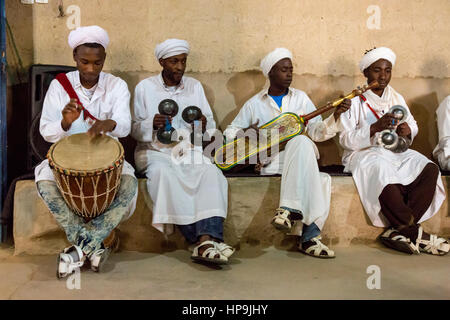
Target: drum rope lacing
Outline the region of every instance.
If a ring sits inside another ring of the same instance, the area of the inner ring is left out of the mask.
[[[70,176],[59,176],[59,179],[56,179],[59,189],[68,203],[69,202],[74,210],[83,217],[92,218],[98,216],[98,214],[105,210],[108,203],[107,199],[109,199],[112,192],[112,198],[114,198],[117,192],[120,183],[121,169],[117,172],[108,172],[106,175],[106,192],[101,193],[97,193],[98,184],[101,176],[94,177],[90,177],[93,187],[94,193],[91,197],[84,194],[83,189],[84,181],[85,177],[81,177],[81,182],[75,176],[75,181],[78,187],[79,195],[75,195],[71,192],[63,191],[66,190],[70,190]],[[92,198],[94,202],[91,208],[87,208],[85,200]],[[99,208],[98,198],[106,196],[103,206]],[[81,207],[80,209],[76,203],[75,198],[81,200]],[[115,175],[114,186],[110,183]],[[61,180],[65,187],[62,186]]]

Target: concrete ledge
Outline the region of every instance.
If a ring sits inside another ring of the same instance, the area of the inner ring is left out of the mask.
[[[224,231],[226,241],[233,245],[252,245],[273,246],[285,248],[293,245],[293,237],[287,237],[275,230],[269,223],[273,215],[274,210],[278,207],[281,177],[255,177],[253,178],[227,178],[229,185],[229,209]],[[34,180],[17,182],[14,204],[14,230],[15,254],[55,254],[68,244],[64,233],[37,194]],[[374,243],[381,230],[371,225],[364,211],[352,178],[348,177],[332,177],[332,193],[330,214],[322,234],[326,243],[336,246],[345,246],[362,243]],[[167,238],[151,226],[151,214],[152,202],[147,193],[145,179],[139,179],[139,193],[136,211],[132,217],[119,226],[122,250],[150,252],[162,252],[186,247],[186,243],[178,230]],[[446,236],[450,235],[450,211],[447,199],[436,216],[423,224],[427,231]],[[448,191],[450,177],[443,177],[444,185]]]

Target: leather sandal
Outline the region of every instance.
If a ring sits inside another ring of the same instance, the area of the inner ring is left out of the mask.
[[[322,239],[320,235],[309,240],[315,243],[316,244],[312,245],[305,249],[302,248],[303,243],[300,243],[298,247],[299,251],[307,255],[319,258],[326,259],[335,258],[335,254],[333,250],[330,249],[320,241]],[[323,252],[327,253],[325,254],[327,255],[320,254]]]
[[[223,242],[216,242],[216,245],[218,249],[222,254],[228,258],[229,258],[233,255],[236,250],[236,249]],[[193,252],[193,251],[196,246],[197,245],[193,244],[188,246],[188,250],[191,252]]]
[[[230,258],[234,253],[236,249],[223,242],[216,242],[216,245],[218,249],[225,257]]]
[[[408,238],[400,234],[399,235],[399,231],[393,228],[389,228],[379,236],[380,241],[387,247],[409,254],[420,254],[418,247]],[[393,234],[397,233],[397,235]]]
[[[91,269],[95,272],[101,272],[103,268],[105,263],[109,256],[112,250],[111,248],[102,248],[93,252],[89,255],[89,259],[91,264]]]
[[[436,235],[430,234],[430,239],[428,240],[422,239],[423,231],[422,227],[419,227],[417,241],[416,239],[416,244],[421,252],[424,252],[430,254],[437,255],[441,256],[447,254],[450,250],[450,243],[445,239]]]
[[[85,261],[85,257],[80,247],[73,245],[73,246],[66,248],[58,255],[57,262],[57,270],[56,275],[58,279],[66,277],[73,273],[77,268],[81,268]],[[74,251],[78,254],[78,259],[76,262],[73,257],[69,252]]]
[[[292,227],[292,223],[289,217],[290,215],[290,211],[286,209],[279,208],[277,209],[276,210],[276,214],[273,218],[271,224],[277,229],[283,232],[288,232],[290,231]]]
[[[204,241],[194,248],[191,257],[192,260],[199,262],[206,262],[219,265],[228,264],[228,259],[218,248],[216,242],[209,240]],[[207,245],[212,245],[206,248],[200,256],[199,251],[200,248]]]

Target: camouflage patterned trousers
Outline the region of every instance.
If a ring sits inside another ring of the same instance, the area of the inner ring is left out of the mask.
[[[122,175],[119,189],[113,202],[104,213],[86,223],[83,218],[77,215],[68,207],[55,182],[46,180],[37,182],[37,188],[39,193],[58,223],[64,230],[67,236],[69,242],[80,247],[85,254],[88,255],[101,247],[103,241],[110,233],[127,216],[132,201],[137,192],[137,179],[130,175]]]

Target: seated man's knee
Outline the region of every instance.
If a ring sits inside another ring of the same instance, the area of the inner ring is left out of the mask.
[[[145,171],[145,174],[148,179],[154,178],[155,176],[159,176],[163,174],[169,169],[167,165],[163,163],[153,163],[149,165]]]
[[[437,180],[438,177],[440,172],[439,168],[436,164],[432,163],[428,163],[425,167],[423,171],[426,177],[430,177],[428,178],[432,180]]]
[[[295,148],[300,152],[307,152],[311,151],[314,152],[314,149],[312,140],[308,137],[304,135],[298,135],[293,138],[287,143],[286,148],[287,149]]]

